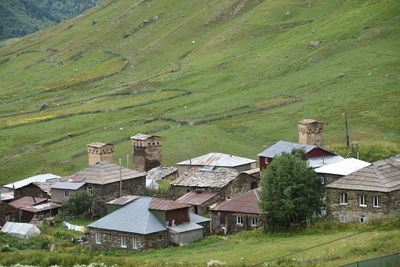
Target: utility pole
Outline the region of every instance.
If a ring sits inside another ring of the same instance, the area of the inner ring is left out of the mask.
[[[349,149],[350,144],[348,130],[348,122],[347,117],[347,113],[346,110],[343,114],[345,118],[345,122],[346,138],[346,144]]]
[[[120,188],[119,192],[120,190],[119,195],[121,198],[122,194],[122,171],[121,162],[121,158],[119,158],[119,168],[120,184]]]

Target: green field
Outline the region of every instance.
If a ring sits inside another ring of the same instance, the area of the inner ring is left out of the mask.
[[[347,224],[319,222],[314,224],[309,229],[298,229],[283,233],[263,233],[261,229],[243,232],[227,236],[210,236],[200,241],[181,247],[172,247],[161,249],[151,249],[145,252],[126,252],[117,250],[91,251],[76,243],[70,241],[72,237],[78,237],[80,233],[68,230],[61,225],[44,228],[44,235],[26,240],[21,240],[0,234],[0,265],[8,265],[18,263],[45,266],[56,264],[60,266],[72,266],[76,264],[88,264],[92,262],[100,262],[110,265],[116,264],[120,266],[207,266],[207,262],[216,261],[229,266],[251,266],[268,260],[265,266],[336,266],[398,252],[400,245],[400,226],[398,218],[393,217],[389,220],[362,224]],[[49,244],[55,244],[52,252],[48,252]],[[394,220],[395,224],[385,225]],[[3,240],[12,240],[12,243],[8,243]]]
[[[346,0],[317,1],[205,0],[200,1],[162,0],[108,0],[78,17],[16,40],[3,41],[0,52],[0,183],[6,183],[37,174],[49,172],[61,175],[68,175],[87,166],[86,144],[96,141],[116,143],[116,159],[132,152],[128,137],[140,132],[157,134],[163,137],[163,165],[170,165],[187,158],[211,152],[222,152],[253,158],[266,147],[279,140],[297,141],[297,121],[306,118],[318,119],[326,123],[325,144],[335,147],[345,142],[343,111],[348,112],[351,141],[359,141],[360,150],[370,145],[382,147],[391,154],[400,152],[400,16],[400,2],[396,0]],[[320,41],[319,46],[310,46],[311,41]],[[42,104],[48,105],[47,109],[40,111]]]

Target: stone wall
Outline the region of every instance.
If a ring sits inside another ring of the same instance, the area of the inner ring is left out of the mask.
[[[224,232],[223,227],[227,228],[225,233],[228,234],[245,230],[251,230],[259,227],[263,227],[265,222],[265,216],[261,214],[255,214],[241,213],[222,211],[211,211],[211,233],[218,233],[223,234]],[[237,224],[236,216],[241,216],[243,220],[243,224]],[[252,226],[252,218],[257,218],[257,226]]]
[[[198,224],[202,226],[203,226],[203,236],[207,236],[211,234],[211,222],[209,221],[205,221],[207,222],[196,223]]]
[[[26,196],[37,197],[46,198],[50,198],[50,195],[48,194],[44,191],[34,184],[30,184],[28,185],[23,187],[15,190],[14,193],[14,199],[18,199]]]
[[[105,249],[110,248],[124,250],[131,250],[142,251],[151,248],[160,248],[168,246],[167,231],[163,231],[145,235],[106,230],[102,229],[89,228],[89,232],[88,239],[90,246],[94,249]],[[121,235],[127,236],[127,247],[121,247]],[[101,243],[97,245],[95,238],[95,232],[99,232],[101,236]],[[137,249],[133,249],[133,237],[137,237]]]
[[[120,197],[120,182],[119,181],[103,185],[97,184],[87,184],[86,186],[87,188],[91,187],[95,198],[94,204],[92,212],[94,216],[103,215],[107,213],[106,207],[105,203]],[[137,195],[142,196],[146,195],[145,181],[146,176],[125,180],[122,181],[122,195]]]
[[[369,220],[378,218],[387,215],[400,212],[399,206],[395,207],[394,203],[399,203],[400,195],[400,191],[394,192],[392,194],[380,192],[335,189],[331,188],[326,188],[326,202],[327,218],[330,220],[340,222],[340,215],[347,215],[348,222],[359,222],[361,216],[365,216]],[[340,194],[345,192],[347,192],[348,198],[347,204],[340,204]],[[373,207],[373,197],[378,195],[380,203],[380,207]],[[366,206],[360,206],[359,199],[359,195],[365,195],[366,202]]]
[[[162,156],[161,151],[162,142],[160,137],[152,137],[145,140],[136,140],[132,139],[133,153],[133,165],[134,169],[140,172],[148,171],[153,168],[157,167],[161,165]]]
[[[19,219],[19,214],[17,209],[7,203],[4,203],[0,202],[0,226],[2,226],[8,221],[18,221]]]

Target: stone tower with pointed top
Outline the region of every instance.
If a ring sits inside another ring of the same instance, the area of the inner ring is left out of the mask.
[[[153,168],[160,166],[162,157],[161,151],[162,143],[162,138],[159,136],[152,136],[144,134],[139,134],[131,137],[133,150],[133,168],[138,171],[141,172],[147,171]]]
[[[302,144],[311,145],[315,145],[321,147],[323,146],[323,135],[324,127],[323,123],[313,119],[304,119],[298,122],[299,139],[299,143]]]
[[[113,153],[114,151],[113,144],[105,143],[95,142],[87,145],[88,157],[88,162],[89,166],[91,166],[101,161],[105,161],[112,162],[113,160]]]

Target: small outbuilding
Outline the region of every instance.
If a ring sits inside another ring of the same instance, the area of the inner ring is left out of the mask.
[[[32,224],[25,223],[7,222],[1,230],[1,232],[20,238],[22,238],[26,239],[31,237],[40,235],[41,233],[40,229],[36,226]]]

